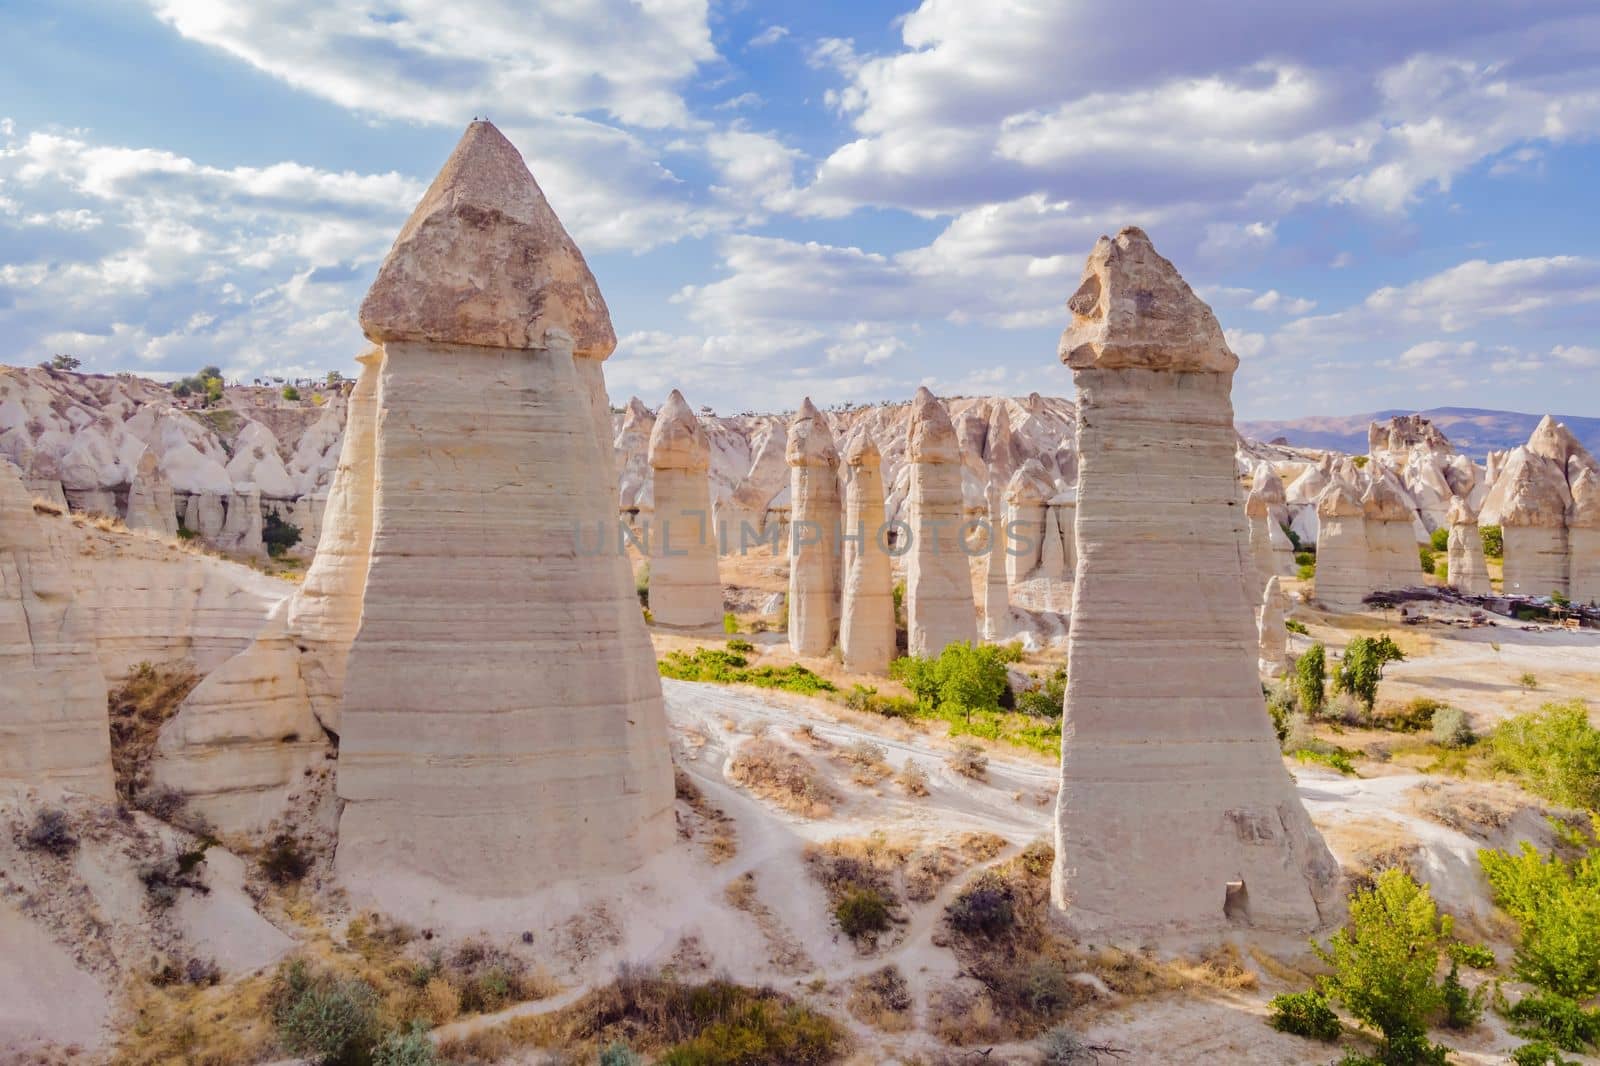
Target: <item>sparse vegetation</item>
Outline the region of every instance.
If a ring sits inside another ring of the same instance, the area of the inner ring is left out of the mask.
[[[280,558],[302,539],[302,533],[299,527],[283,519],[273,511],[267,511],[263,520],[262,540],[270,557],[275,559]]]
[[[1038,687],[1029,689],[1016,696],[1016,707],[1019,712],[1038,718],[1059,719],[1063,713],[1067,679],[1066,668],[1062,666],[1047,676]]]
[[[311,860],[305,853],[300,842],[289,832],[280,832],[273,837],[263,849],[259,861],[262,870],[269,881],[279,885],[291,884],[302,880],[311,868]]]
[[[198,683],[198,675],[186,666],[174,665],[158,666],[142,661],[108,695],[113,774],[119,798],[124,802],[151,810],[149,790],[149,768],[161,728]],[[169,821],[173,812],[150,811]]]
[[[1538,711],[1517,715],[1500,723],[1488,739],[1491,761],[1496,768],[1516,775],[1530,791],[1553,802],[1593,810],[1600,809],[1600,730],[1589,724],[1587,708],[1581,699],[1543,705]]]
[[[810,695],[837,690],[831,682],[797,663],[780,666],[750,666],[748,658],[730,650],[699,648],[692,653],[672,651],[661,657],[657,664],[661,676],[680,680],[753,685],[764,688],[779,689]]]
[[[958,742],[950,756],[946,760],[948,766],[960,775],[974,780],[983,781],[987,779],[988,757],[978,745],[970,742]]]
[[[1433,716],[1431,724],[1431,734],[1434,743],[1448,749],[1460,749],[1472,745],[1476,740],[1476,736],[1467,719],[1465,712],[1458,708],[1445,706],[1439,709]]]
[[[1309,628],[1302,622],[1293,618],[1285,619],[1285,627],[1288,632],[1304,636],[1309,636]]]
[[[58,858],[66,858],[78,847],[78,839],[72,831],[69,818],[63,809],[52,807],[47,807],[39,810],[24,837],[25,846],[30,849],[44,852]]]
[[[723,629],[725,634],[732,635],[737,635],[740,631],[738,619],[736,615],[732,612],[725,612],[723,618]]]
[[[1503,558],[1504,553],[1503,530],[1499,525],[1484,525],[1479,528],[1484,554],[1487,558],[1498,559]]]
[[[730,779],[793,813],[812,818],[828,817],[839,798],[804,757],[767,738],[755,738],[744,743],[737,751],[729,769]]]
[[[908,1028],[911,1023],[910,1013],[914,1003],[908,984],[898,967],[889,965],[857,978],[852,983],[846,1007],[854,1017],[883,1031],[896,1032]]]
[[[840,928],[847,936],[856,941],[889,930],[891,923],[890,903],[878,889],[868,886],[858,886],[847,890],[844,896],[833,908],[833,915]]]
[[[286,962],[279,970],[273,994],[272,1014],[283,1050],[325,1066],[363,1066],[370,1061],[373,1048],[381,1037],[378,995],[371,985],[358,979],[341,978],[313,971],[303,959]]]
[[[1360,701],[1369,713],[1374,706],[1385,664],[1405,660],[1404,654],[1387,634],[1375,638],[1355,637],[1346,646],[1344,656],[1334,676],[1334,691],[1348,692]]]
[[[1321,993],[1313,989],[1302,992],[1281,994],[1271,999],[1269,1023],[1275,1030],[1329,1043],[1338,1039],[1342,1032],[1342,1023]]]

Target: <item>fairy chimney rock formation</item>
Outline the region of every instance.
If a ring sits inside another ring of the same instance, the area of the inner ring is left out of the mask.
[[[176,537],[178,526],[172,485],[162,473],[154,449],[146,447],[139,457],[129,490],[125,522],[129,529],[148,531],[163,537]]]
[[[1237,362],[1214,315],[1138,228],[1098,241],[1069,307],[1073,316],[1059,350],[1076,383],[1079,403],[1078,564],[1073,596],[1052,901],[1071,930],[1098,943],[1132,942],[1166,933],[1210,935],[1233,926],[1302,933],[1323,924],[1322,907],[1336,899],[1338,868],[1299,801],[1267,717],[1257,670],[1256,603],[1246,600],[1246,536],[1236,471],[1230,387]]]
[[[838,570],[836,549],[841,518],[838,472],[839,459],[833,435],[823,414],[806,397],[789,426],[786,459],[791,471],[790,567],[788,636],[791,649],[797,655],[818,656],[826,654],[834,644]]]
[[[907,455],[910,476],[906,522],[910,530],[910,548],[906,556],[906,606],[909,651],[912,655],[937,656],[947,644],[959,641],[975,642],[977,635],[977,614],[962,531],[964,513],[960,454],[953,423],[945,406],[924,387],[918,389],[913,401]]]
[[[92,621],[77,599],[69,566],[55,554],[16,467],[0,457],[0,790],[50,784],[109,800],[113,794],[106,684],[96,653]]]
[[[1486,565],[1481,535],[1476,518],[1465,499],[1458,496],[1453,499],[1447,517],[1449,525],[1447,548],[1447,580],[1456,590],[1469,595],[1488,595],[1492,592]]]
[[[654,476],[654,515],[648,541],[651,558],[649,604],[655,623],[668,626],[695,627],[714,625],[722,621],[722,592],[717,567],[717,542],[712,520],[709,483],[710,447],[703,427],[678,390],[673,390],[656,416],[649,440],[648,461]]]
[[[1600,602],[1600,471],[1586,466],[1571,483],[1572,503],[1568,513],[1568,594],[1574,602],[1590,604]]]
[[[845,669],[858,673],[885,674],[896,652],[896,630],[891,559],[886,548],[884,496],[881,472],[881,455],[870,434],[862,430],[848,443],[844,458],[849,474],[844,525],[845,536],[855,539],[846,542],[843,565],[843,592],[839,641]]]
[[[1567,510],[1572,499],[1562,465],[1551,455],[1536,451],[1533,442],[1511,450],[1480,511],[1479,522],[1503,527],[1503,589],[1504,593],[1546,597],[1553,591],[1565,592],[1568,566]]]
[[[1288,659],[1288,632],[1285,624],[1286,614],[1286,598],[1281,589],[1279,576],[1272,575],[1267,580],[1256,616],[1258,639],[1258,670],[1262,675],[1275,678],[1286,674]]]
[[[360,628],[349,653],[339,734],[338,791],[343,801],[335,869],[345,884],[390,910],[413,918],[444,890],[467,898],[521,895],[558,881],[631,872],[674,840],[673,787],[659,677],[641,613],[616,552],[584,544],[583,531],[615,527],[616,485],[600,364],[615,345],[609,316],[592,276],[513,146],[487,122],[474,122],[404,227],[361,309],[361,327],[383,349],[375,446],[373,533]]]
[[[1007,534],[1011,544],[1005,561],[1008,584],[1014,587],[1032,576],[1040,565],[1047,529],[1047,502],[1054,491],[1047,474],[1037,459],[1030,458],[1022,464],[1007,484],[1005,495],[1007,506]]]
[[[1418,549],[1413,522],[1413,512],[1393,474],[1380,468],[1374,471],[1362,499],[1368,545],[1369,591],[1400,589],[1421,584]]]
[[[1315,597],[1325,608],[1335,611],[1353,611],[1361,609],[1364,598],[1371,590],[1370,564],[1364,505],[1360,493],[1347,481],[1336,475],[1317,498],[1315,506],[1319,526],[1316,558]]]

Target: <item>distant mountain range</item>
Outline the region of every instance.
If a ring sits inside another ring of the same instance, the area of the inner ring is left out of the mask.
[[[1543,415],[1469,408],[1445,407],[1420,411],[1394,409],[1348,416],[1321,416],[1282,421],[1244,421],[1236,424],[1240,433],[1267,442],[1283,438],[1291,445],[1362,454],[1368,449],[1368,425],[1402,414],[1419,414],[1431,420],[1460,451],[1481,462],[1488,451],[1507,449],[1525,443]],[[1600,453],[1600,418],[1564,415],[1555,416],[1592,452]]]

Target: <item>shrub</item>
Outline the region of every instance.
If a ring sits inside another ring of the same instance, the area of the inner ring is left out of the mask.
[[[1016,696],[1016,708],[1019,712],[1041,718],[1058,718],[1063,714],[1066,683],[1066,669],[1062,666],[1048,676],[1039,687],[1029,689]]]
[[[1309,633],[1308,627],[1302,622],[1291,618],[1285,620],[1285,628],[1289,632],[1308,637]]]
[[[1535,1041],[1513,1050],[1510,1054],[1510,1059],[1514,1066],[1581,1066],[1576,1061],[1566,1059],[1560,1055],[1558,1049],[1545,1041]]]
[[[1464,712],[1458,708],[1446,706],[1434,713],[1431,728],[1432,738],[1435,743],[1447,748],[1460,748],[1469,746],[1477,740]]]
[[[65,858],[77,848],[78,840],[71,830],[70,823],[64,810],[47,806],[38,812],[24,839],[26,848],[45,852],[58,858]]]
[[[274,836],[263,851],[259,863],[265,876],[275,884],[282,885],[300,881],[310,869],[311,861],[303,852],[299,843],[291,834],[284,832]]]
[[[1316,643],[1299,657],[1295,667],[1295,691],[1299,707],[1307,717],[1314,718],[1322,711],[1326,697],[1326,653],[1323,644]]]
[[[1042,1066],[1088,1066],[1099,1061],[1099,1054],[1092,1049],[1074,1032],[1063,1024],[1046,1032],[1039,1042]]]
[[[1430,546],[1434,552],[1448,552],[1449,531],[1448,527],[1440,527],[1433,530],[1430,534]]]
[[[1459,978],[1459,963],[1453,959],[1450,969],[1441,987],[1445,1025],[1452,1030],[1465,1030],[1477,1024],[1483,1012],[1484,989],[1468,990]]]
[[[1488,739],[1495,766],[1518,776],[1531,791],[1557,803],[1593,810],[1600,807],[1600,730],[1589,724],[1586,706],[1580,699],[1546,704],[1537,711],[1519,715],[1502,722]]]
[[[1418,551],[1420,570],[1425,575],[1434,575],[1436,563],[1434,550],[1430,546],[1418,545]]]
[[[907,794],[914,796],[927,796],[929,793],[927,772],[915,760],[908,760],[895,778]]]
[[[725,634],[731,635],[738,634],[740,630],[739,623],[736,615],[732,612],[725,612],[723,618],[723,627]]]
[[[1524,672],[1519,676],[1518,683],[1520,688],[1527,693],[1538,689],[1539,683],[1537,676],[1530,672]]]
[[[726,650],[734,654],[743,655],[753,654],[755,651],[755,646],[750,642],[746,640],[737,638],[728,640],[725,644]]]
[[[1507,1008],[1505,1012],[1513,1032],[1520,1036],[1547,1042],[1563,1050],[1577,1052],[1600,1042],[1600,1010],[1585,1009],[1568,997],[1555,993],[1534,993]]]
[[[1446,708],[1442,702],[1428,697],[1416,697],[1401,706],[1388,705],[1374,723],[1383,728],[1398,732],[1414,733],[1430,730],[1437,713]]]
[[[1545,855],[1525,841],[1516,854],[1486,849],[1478,853],[1495,902],[1520,926],[1513,968],[1515,975],[1545,990],[1579,1001],[1600,994],[1600,845],[1590,842],[1580,857],[1569,861],[1555,854]]]
[[[635,589],[637,597],[641,606],[648,606],[650,571],[649,561],[645,561],[635,574]]]
[[[1315,563],[1307,563],[1298,565],[1296,575],[1299,580],[1304,581],[1309,581],[1314,580],[1316,571]]]
[[[1471,968],[1483,970],[1493,969],[1496,964],[1496,958],[1492,950],[1485,946],[1458,941],[1448,944],[1447,951],[1451,959]]]
[[[987,776],[988,757],[978,745],[970,742],[959,742],[947,760],[947,765],[962,776],[981,781],[986,780]]]
[[[1294,555],[1294,561],[1297,566],[1314,566],[1316,559],[1315,552],[1307,550],[1297,550]]]
[[[297,388],[292,385],[285,385],[281,392],[282,398],[287,401],[299,401],[301,396]]]
[[[274,558],[282,557],[286,552],[301,540],[302,534],[298,526],[284,520],[274,512],[268,511],[263,519],[262,539],[269,555]]]
[[[869,886],[856,886],[849,889],[835,906],[833,912],[841,930],[853,940],[887,930],[891,923],[889,902],[881,892]]]
[[[1281,747],[1288,736],[1291,720],[1295,715],[1293,689],[1286,684],[1279,684],[1266,691],[1266,707],[1273,724],[1275,735]]]
[[[283,1050],[325,1066],[361,1066],[369,1060],[379,1036],[378,997],[373,987],[358,979],[340,979],[324,974],[313,975],[302,960],[293,960],[280,968],[272,991],[273,1017]]]
[[[439,1062],[435,1048],[427,1034],[426,1027],[421,1021],[414,1021],[405,1032],[390,1032],[375,1048],[372,1055],[373,1066],[436,1066]]]
[[[1371,889],[1354,893],[1349,902],[1350,925],[1334,934],[1326,948],[1316,947],[1317,955],[1334,970],[1326,984],[1329,994],[1364,1024],[1378,1031],[1384,1039],[1380,1060],[1388,1063],[1427,1062],[1432,1049],[1426,1038],[1427,1018],[1443,1005],[1443,992],[1435,977],[1441,942],[1449,937],[1453,922],[1448,916],[1440,917],[1429,892],[1398,868],[1382,871]]]
[[[699,648],[691,654],[672,650],[658,660],[658,670],[661,676],[681,680],[723,683],[740,683],[807,694],[836,691],[836,687],[824,678],[805,667],[796,664],[752,667],[744,656],[731,650]]]
[[[995,871],[987,870],[980,873],[966,885],[946,909],[946,917],[952,928],[966,935],[993,938],[1008,932],[1016,923],[1014,892],[1010,883]]]
[[[1485,556],[1491,558],[1502,558],[1504,553],[1502,528],[1498,525],[1479,526],[1479,530]]]
[[[1268,1023],[1276,1030],[1325,1042],[1334,1042],[1341,1034],[1343,1025],[1322,994],[1313,989],[1304,992],[1283,994],[1273,998],[1270,1004],[1272,1012]]]
[[[642,1061],[627,1045],[620,1042],[615,1042],[600,1051],[598,1066],[641,1066]]]
[[[993,645],[974,645],[969,642],[955,642],[946,646],[936,658],[907,656],[895,660],[890,667],[891,676],[905,684],[920,703],[935,706],[954,705],[969,714],[975,710],[998,709],[1003,694],[1008,690],[1005,652]]]
[[[1334,690],[1348,692],[1362,703],[1369,712],[1376,702],[1378,686],[1386,663],[1404,660],[1405,656],[1389,636],[1383,635],[1376,638],[1356,637],[1350,641],[1334,678]]]

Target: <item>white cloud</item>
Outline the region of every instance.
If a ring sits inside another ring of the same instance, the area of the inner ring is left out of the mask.
[[[729,194],[736,202],[761,205],[770,209],[781,209],[793,202],[795,166],[803,157],[802,153],[787,147],[773,134],[756,132],[737,125],[724,130],[713,132],[706,137],[705,148],[723,183],[718,189]]]
[[[1584,368],[1591,368],[1600,367],[1600,348],[1586,346],[1566,345],[1557,345],[1551,350],[1551,355],[1559,361],[1572,366]]]
[[[748,47],[761,48],[773,45],[781,41],[790,35],[788,27],[778,24],[774,24],[767,27],[749,40]]]
[[[1479,347],[1475,341],[1453,342],[1433,340],[1413,345],[1400,354],[1398,362],[1401,367],[1409,369],[1438,364],[1453,358],[1470,356],[1478,353]]]
[[[1282,313],[1294,315],[1304,315],[1316,307],[1316,301],[1304,298],[1293,298],[1284,296],[1276,290],[1272,289],[1255,297],[1249,304],[1252,310],[1267,313]]]
[[[1242,359],[1249,359],[1259,355],[1266,349],[1267,339],[1262,333],[1233,329],[1226,329],[1224,335],[1230,349]]]

